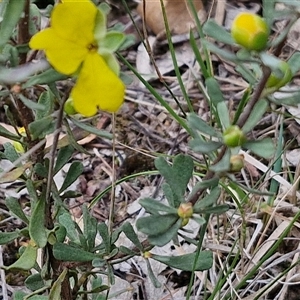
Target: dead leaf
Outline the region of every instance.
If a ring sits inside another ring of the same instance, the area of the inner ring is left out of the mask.
[[[3,172],[5,173],[0,177],[0,184],[11,182],[13,182],[17,180],[24,172],[24,171],[30,167],[31,167],[32,163],[30,162],[27,163],[22,166],[16,168],[11,171],[7,172]]]
[[[188,33],[191,28],[195,27],[195,24],[192,12],[189,7],[188,0],[163,0],[170,30],[172,34],[183,34]],[[137,8],[137,12],[143,17],[147,26],[157,35],[161,34],[165,32],[165,25],[160,0],[145,0],[145,11],[143,11],[143,2],[140,3]],[[201,0],[193,0],[194,5],[199,17],[200,21],[204,21],[206,17],[205,9]]]

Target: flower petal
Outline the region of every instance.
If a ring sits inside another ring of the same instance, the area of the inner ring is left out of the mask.
[[[56,33],[58,35],[62,38],[83,46],[83,47],[87,47],[94,42],[94,34],[95,20],[97,12],[97,7],[90,1],[64,1],[64,2],[54,7],[53,12],[51,16],[51,26]]]
[[[51,65],[59,72],[64,74],[69,75],[75,72],[85,58],[88,52],[88,49],[79,45],[75,43],[64,39],[58,36],[52,28],[48,28],[38,33],[31,38],[29,45],[32,49],[41,49],[45,50],[47,58]]]
[[[72,90],[71,95],[74,101],[75,110],[81,114],[87,116],[91,116],[97,113],[98,109],[111,112],[116,112],[122,104],[124,99],[125,87],[122,81],[118,77],[107,65],[102,57],[95,52],[88,54],[83,64],[76,84]]]

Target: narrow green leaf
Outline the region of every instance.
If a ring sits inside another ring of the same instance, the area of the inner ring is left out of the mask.
[[[231,153],[230,155],[230,150],[227,150],[222,158],[219,162],[215,164],[210,166],[210,170],[217,173],[225,172],[229,170],[230,168],[230,159]]]
[[[110,238],[107,225],[103,222],[99,224],[98,225],[98,231],[100,235],[102,238],[103,242],[105,246],[105,249],[107,254],[110,253],[111,249]]]
[[[219,187],[216,187],[212,189],[209,194],[208,194],[204,197],[201,199],[199,199],[193,207],[193,211],[196,213],[202,210],[215,204],[220,196],[221,190]]]
[[[138,230],[148,235],[156,235],[161,234],[167,231],[168,230],[175,224],[179,217],[175,215],[156,215],[154,216],[148,216],[138,219],[136,225]]]
[[[208,123],[203,120],[197,115],[194,113],[190,113],[187,118],[188,124],[192,130],[196,130],[211,137],[217,137],[217,138],[221,137],[221,134],[215,131],[214,128],[209,125],[208,124]]]
[[[1,125],[0,126],[0,136],[2,136],[15,141],[19,141],[20,139],[20,137],[18,135],[11,132]]]
[[[295,75],[300,69],[300,52],[298,51],[296,52],[294,52],[290,58],[289,57],[288,63],[291,69],[293,75]]]
[[[41,119],[45,117],[47,117],[53,112],[54,102],[54,94],[48,89],[41,94],[38,100],[38,104],[39,104],[45,108],[42,110],[37,110],[36,115],[36,120]]]
[[[71,213],[66,212],[59,216],[59,222],[67,231],[67,235],[73,243],[81,244],[80,243],[78,232],[76,229],[75,223],[72,218],[70,214]]]
[[[26,0],[10,0],[5,7],[5,9],[2,22],[1,21],[0,34],[0,48],[1,48],[8,42],[14,31],[23,11]]]
[[[75,247],[64,243],[55,243],[53,246],[53,253],[55,258],[59,260],[66,261],[84,262],[91,261],[97,256],[93,254],[93,253],[85,251],[80,248]]]
[[[43,248],[47,243],[47,234],[45,226],[45,198],[41,197],[36,204],[30,219],[29,226],[29,232],[30,236],[35,242],[39,248]]]
[[[148,274],[150,279],[154,286],[154,287],[159,288],[161,287],[161,284],[156,277],[152,269],[151,265],[148,258],[147,260],[146,258],[146,262]]]
[[[162,190],[168,202],[170,207],[178,207],[182,201],[182,197],[177,197],[179,196],[175,195],[172,189],[168,183],[163,183],[162,186]],[[153,209],[149,206],[148,206],[146,210],[148,212],[152,214],[153,215],[158,215],[159,213],[157,210]]]
[[[225,28],[217,24],[215,20],[211,19],[209,19],[203,26],[203,32],[209,36],[213,38],[217,41],[230,45],[234,45],[235,43],[231,36],[231,35],[227,30],[226,32]]]
[[[158,157],[155,161],[155,165],[167,182],[170,186],[174,193],[178,198],[182,197],[185,193],[187,185],[189,181],[192,176],[193,168],[193,161],[191,157],[186,155],[180,154],[175,157],[173,162],[173,166],[169,165],[164,158]]]
[[[36,85],[40,85],[47,84],[61,80],[67,79],[69,77],[67,76],[62,74],[51,68],[37,75],[35,75],[29,78],[26,83],[25,82],[22,86],[23,89]]]
[[[268,102],[264,99],[260,99],[255,105],[252,110],[251,113],[246,122],[242,128],[243,133],[247,133],[251,131],[258,123],[261,119],[264,114],[267,110],[268,106]]]
[[[151,258],[163,263],[173,268],[179,269],[185,271],[192,271],[195,261],[196,257],[196,253],[190,253],[192,254],[187,254],[179,256],[162,256],[154,254],[152,254]],[[212,252],[208,251],[203,251],[201,252],[200,252],[199,256],[196,262],[195,271],[201,271],[210,269],[212,267],[213,259]]]
[[[139,240],[139,239],[133,228],[133,227],[129,222],[125,222],[122,226],[122,230],[128,239],[141,251],[143,251],[143,247]]]
[[[77,120],[73,118],[70,118],[73,123],[78,127],[86,131],[94,134],[100,137],[109,139],[111,140],[113,136],[112,135],[111,133],[101,130],[98,129],[93,126],[85,124],[85,123],[80,122]]]
[[[140,200],[139,199],[139,204],[145,208],[147,212],[148,211],[151,210],[155,210],[158,212],[165,212],[171,214],[177,214],[177,209],[176,209],[173,207],[168,206],[162,203],[157,200],[150,198],[145,198]]]
[[[59,189],[59,194],[63,192],[66,189],[73,183],[75,182],[82,173],[84,168],[82,163],[78,161],[76,161],[72,163],[66,175],[66,177],[60,190]]]
[[[12,232],[0,232],[0,245],[3,245],[8,243],[14,240],[20,236],[20,232],[16,231]]]
[[[41,119],[34,121],[33,122],[29,124],[29,129],[33,139],[42,138],[44,138],[46,135],[51,133],[54,132],[55,127],[55,123],[54,120],[52,116],[48,116]]]
[[[41,111],[45,110],[45,106],[39,103],[33,101],[25,97],[24,95],[20,94],[19,95],[20,100],[24,103],[24,105],[33,110],[43,110]]]
[[[150,235],[148,236],[148,240],[150,243],[150,244],[161,247],[165,245],[173,239],[176,235],[178,231],[181,227],[182,223],[182,219],[178,218],[176,223],[171,226],[168,230],[163,233],[155,235]]]
[[[86,205],[84,204],[82,210],[83,208],[83,216],[84,228],[84,232],[83,232],[87,242],[87,246],[88,246],[87,250],[92,251],[95,245],[95,240],[97,232],[97,220],[93,217],[91,215]]]
[[[10,212],[14,215],[20,219],[26,224],[30,223],[29,222],[27,216],[25,215],[20,203],[19,200],[13,197],[8,197],[5,199],[5,203]]]
[[[189,145],[193,151],[200,153],[208,154],[215,151],[221,147],[222,146],[222,142],[208,141],[203,140],[198,137],[196,137],[196,138],[190,141],[189,140]]]
[[[61,299],[61,295],[62,283],[64,280],[67,274],[68,270],[69,269],[65,268],[54,283],[53,284],[50,291],[49,296],[49,300],[54,300]]]
[[[72,156],[74,152],[74,148],[70,145],[69,145],[60,149],[58,153],[54,170],[55,175],[59,170],[61,170],[64,165],[69,161]]]
[[[273,142],[271,138],[266,138],[261,140],[255,141],[249,141],[242,146],[245,147],[245,148],[251,150],[251,151],[259,156],[268,159],[266,158],[271,158],[275,153],[276,149]]]
[[[25,270],[29,270],[34,267],[37,257],[37,253],[38,247],[36,246],[34,246],[29,243],[25,250],[21,255],[19,259],[11,265],[9,266],[4,266],[2,267],[6,270],[16,269]]]

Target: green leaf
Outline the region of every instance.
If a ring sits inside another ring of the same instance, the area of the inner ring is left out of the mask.
[[[181,199],[185,193],[187,185],[189,181],[192,176],[193,168],[193,159],[189,156],[180,154],[175,157],[173,162],[173,166],[169,165],[164,158],[158,157],[155,161],[155,165],[168,184],[169,184],[173,192],[177,199],[175,199],[175,207],[179,206]]]
[[[125,222],[122,226],[122,230],[128,239],[141,251],[143,251],[143,247],[139,240],[139,239],[133,228],[133,227],[129,222]]]
[[[171,214],[173,215],[160,215],[148,216],[138,219],[136,223],[137,229],[145,234],[150,235],[156,235],[161,234],[167,231],[168,230],[175,224],[179,217],[176,215]]]
[[[60,170],[62,169],[65,164],[69,161],[72,156],[74,152],[74,148],[70,145],[67,146],[62,148],[58,151],[56,162],[54,170],[54,174],[55,174]]]
[[[43,111],[45,110],[45,106],[39,103],[37,103],[25,97],[24,95],[20,94],[19,95],[20,100],[24,103],[25,107],[26,105],[29,109],[34,110],[39,110]]]
[[[41,25],[41,15],[40,11],[36,5],[32,3],[30,5],[29,22],[29,30],[30,36],[32,36],[37,33],[40,29]]]
[[[59,194],[63,192],[66,189],[73,183],[75,182],[82,173],[84,168],[82,163],[78,161],[76,161],[72,163],[66,175],[66,177],[64,181],[62,186],[59,191]]]
[[[123,33],[115,31],[111,31],[107,33],[104,38],[101,39],[101,43],[99,44],[100,46],[98,50],[98,53],[102,55],[108,53],[112,53],[118,50],[120,46],[121,46],[125,39],[125,35]]]
[[[230,168],[230,159],[231,153],[230,155],[230,150],[227,150],[222,158],[219,162],[215,164],[210,166],[210,170],[217,173],[220,173],[228,171]]]
[[[150,244],[161,247],[165,245],[173,239],[176,235],[178,231],[181,227],[182,223],[182,219],[179,218],[176,223],[171,226],[166,232],[160,234],[154,235],[150,235],[148,236],[148,240],[150,243]]]
[[[226,60],[231,61],[237,63],[239,60],[237,56],[231,52],[223,49],[210,42],[207,41],[207,40],[203,40],[201,41],[204,46],[205,47],[212,52],[220,56]]]
[[[26,0],[10,0],[5,7],[5,10],[3,16],[0,29],[0,49],[8,42],[14,31],[20,18],[23,11]]]
[[[94,33],[94,37],[97,42],[101,42],[101,41],[105,36],[107,31],[106,28],[106,16],[104,12],[99,9],[98,10],[96,16],[95,22]]]
[[[216,79],[212,77],[211,77],[205,80],[205,82],[210,99],[212,103],[215,107],[217,111],[218,115],[219,120],[220,118],[221,124],[223,129],[229,127],[230,123],[229,112],[223,95],[219,85]]]
[[[3,245],[8,243],[14,240],[19,237],[20,237],[20,233],[19,231],[16,231],[12,232],[0,232],[0,245]]]
[[[47,232],[45,226],[45,206],[46,202],[45,197],[41,197],[38,201],[34,208],[32,215],[30,219],[29,228],[29,232],[30,236],[35,242],[38,246],[40,248],[44,248],[47,243]]]
[[[298,105],[300,102],[300,92],[289,92],[279,93],[280,92],[276,93],[271,96],[269,96],[269,99],[277,104],[281,105],[298,106]],[[283,97],[281,96],[286,95]]]
[[[292,54],[292,55],[287,62],[288,62],[289,65],[293,75],[295,75],[300,69],[300,53],[299,51]]]
[[[268,106],[268,102],[264,99],[260,99],[255,105],[252,110],[251,113],[246,122],[242,128],[243,133],[247,133],[251,131],[258,123],[260,121],[267,110]]]
[[[177,209],[176,209],[173,207],[168,206],[162,203],[157,200],[150,198],[146,198],[139,200],[139,204],[145,208],[147,210],[145,211],[155,210],[158,212],[165,212],[171,214],[177,214]]]
[[[225,44],[234,45],[235,43],[231,36],[231,35],[227,30],[226,32],[225,28],[217,24],[215,20],[211,19],[209,19],[203,26],[203,30],[204,34],[205,34],[215,39],[215,40]]]
[[[37,110],[36,115],[36,120],[41,119],[45,117],[47,117],[53,112],[54,102],[54,94],[49,90],[45,90],[40,96],[38,100],[38,104],[39,104],[45,108],[42,110]]]
[[[69,269],[65,268],[53,284],[50,291],[49,296],[49,300],[54,300],[61,299],[61,294],[62,284],[68,272],[68,270]]]
[[[76,229],[75,223],[72,218],[70,214],[71,213],[66,212],[59,216],[59,222],[67,231],[67,235],[73,243],[74,243],[80,244],[79,235],[78,237],[78,232]]]
[[[18,135],[11,132],[1,125],[0,126],[0,136],[2,136],[9,139],[16,141],[19,141],[20,139],[20,137]]]
[[[174,194],[172,189],[168,183],[163,183],[162,186],[162,190],[171,208],[172,207],[178,207],[181,202],[180,198],[175,199],[176,197]],[[158,215],[159,213],[157,210],[153,209],[150,208],[152,207],[147,207],[146,211],[152,214],[153,215]]]
[[[196,257],[196,253],[190,253],[192,254],[187,254],[179,256],[162,256],[154,254],[152,254],[151,258],[156,260],[169,266],[173,268],[179,269],[185,271],[192,271],[195,263]],[[193,270],[197,271],[201,271],[210,269],[212,267],[213,259],[212,252],[208,251],[203,251],[199,253],[199,256],[196,262],[195,269]]]
[[[29,124],[29,129],[34,140],[38,138],[44,138],[46,135],[51,133],[54,132],[55,127],[55,123],[53,118],[52,116],[48,116],[41,119],[34,121],[33,122]]]
[[[12,162],[15,162],[20,156],[17,152],[14,147],[11,143],[7,142],[8,143],[4,143],[3,148],[4,146],[4,154],[7,159]],[[21,166],[21,164],[17,165],[20,166]]]
[[[215,131],[214,128],[209,125],[208,124],[208,123],[203,120],[197,115],[194,113],[190,113],[187,118],[188,124],[192,130],[196,130],[211,137],[217,137],[217,138],[221,137],[221,134]]]
[[[193,211],[196,213],[198,213],[204,209],[213,205],[216,203],[220,195],[221,191],[222,190],[218,187],[216,187],[212,189],[209,194],[208,194],[204,197],[201,199],[199,199],[193,207]]]
[[[148,258],[147,260],[146,258],[147,271],[149,272],[147,272],[151,281],[155,288],[160,288],[161,286],[161,284],[156,277],[152,269],[151,265]]]
[[[85,124],[85,123],[80,122],[77,120],[73,118],[70,118],[73,123],[78,127],[88,132],[96,135],[102,138],[106,138],[111,140],[113,136],[112,135],[111,133],[105,131],[99,130],[93,126]]]
[[[28,276],[25,281],[25,286],[29,289],[33,291],[39,290],[45,286],[45,283],[41,275],[42,274],[37,273]]]
[[[85,251],[80,248],[75,247],[64,243],[55,243],[53,246],[53,253],[55,258],[59,260],[66,261],[84,262],[91,261],[95,258],[97,257],[97,256],[90,252]]]
[[[250,150],[254,153],[259,156],[267,159],[272,157],[275,153],[276,150],[273,142],[271,138],[266,138],[261,140],[255,141],[249,141],[242,146]]]
[[[110,253],[111,249],[110,238],[107,225],[103,222],[99,224],[98,225],[98,231],[100,235],[105,246],[105,249],[107,254]]]
[[[62,74],[51,68],[37,75],[35,75],[29,78],[26,83],[25,82],[22,86],[23,89],[36,85],[39,85],[50,84],[50,83],[58,81],[67,79],[69,77],[67,76]]]
[[[222,214],[226,212],[227,210],[228,212],[229,206],[225,204],[226,205],[220,205],[212,207],[208,207],[204,209],[201,211],[200,212],[200,213],[209,214]]]
[[[13,197],[7,197],[5,201],[5,203],[10,212],[14,215],[20,219],[26,224],[30,223],[29,222],[27,217],[24,213],[23,208],[22,208],[20,203],[19,200]]]
[[[83,216],[84,228],[84,232],[83,232],[87,242],[88,247],[87,250],[92,251],[95,245],[95,240],[97,232],[97,220],[93,217],[91,216],[89,211],[86,205],[84,204],[82,210],[83,208]]]
[[[213,152],[220,148],[222,145],[222,143],[220,142],[210,141],[206,141],[199,138],[201,137],[197,137],[194,139],[189,141],[189,148],[190,146],[193,151],[200,153],[208,154]]]
[[[23,270],[29,270],[34,267],[37,257],[37,252],[38,248],[37,246],[33,246],[30,242],[21,255],[18,260],[11,265],[9,266],[4,266],[2,267],[6,270],[16,269]]]

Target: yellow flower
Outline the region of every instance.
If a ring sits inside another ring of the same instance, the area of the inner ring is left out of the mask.
[[[239,14],[234,20],[232,24],[231,31],[232,36],[237,43],[250,50],[255,50],[259,51],[264,49],[266,46],[269,34],[269,29],[267,24],[265,20],[256,14],[243,12]]]
[[[123,83],[116,74],[116,70],[112,70],[103,57],[98,52],[98,46],[94,32],[97,21],[98,8],[89,0],[64,0],[54,8],[51,17],[51,27],[43,30],[32,37],[29,44],[32,49],[44,50],[47,58],[51,65],[59,72],[67,75],[71,75],[78,71],[77,75],[78,79],[71,93],[74,103],[75,110],[81,114],[87,116],[91,116],[97,113],[98,109],[105,110],[111,112],[117,111],[123,102],[125,87]]]

